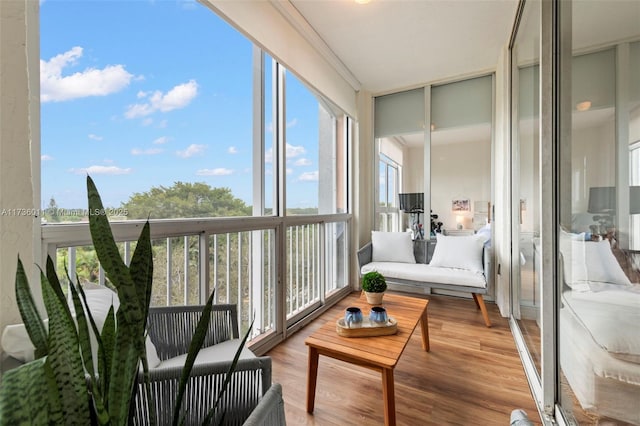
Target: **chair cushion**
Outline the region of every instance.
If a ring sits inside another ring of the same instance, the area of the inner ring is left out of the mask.
[[[241,343],[241,339],[232,339],[201,349],[198,354],[195,361],[195,365],[213,362],[232,361]],[[160,362],[155,368],[160,369],[183,366],[187,358],[187,354],[183,354]],[[256,357],[254,353],[244,345],[240,355],[240,359],[247,359]]]

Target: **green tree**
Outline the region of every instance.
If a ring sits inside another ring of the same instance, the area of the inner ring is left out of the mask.
[[[212,217],[251,216],[251,207],[246,205],[241,199],[235,197],[229,188],[214,188],[204,183],[194,183],[176,182],[170,187],[153,187],[147,192],[133,194],[121,207],[127,210],[129,219],[166,218]]]
[[[48,222],[60,222],[59,211],[59,209],[55,200],[52,196],[47,207],[47,208],[44,213],[44,219]]]

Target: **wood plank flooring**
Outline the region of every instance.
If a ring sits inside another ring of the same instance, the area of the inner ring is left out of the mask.
[[[511,411],[516,408],[523,408],[535,424],[541,424],[507,320],[501,317],[495,304],[486,303],[494,327],[487,328],[473,300],[444,296],[412,296],[428,298],[429,333],[431,346],[430,353],[422,349],[420,326],[416,328],[395,370],[396,417],[398,425],[508,425]],[[332,320],[343,312],[361,293],[355,292],[316,320],[267,353],[273,360],[273,381],[282,384],[287,425],[371,425],[384,424],[381,380],[378,372],[320,356],[314,415],[306,414],[306,390],[308,349],[304,342],[305,338],[327,321]]]

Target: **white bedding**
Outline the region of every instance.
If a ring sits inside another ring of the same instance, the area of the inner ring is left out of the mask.
[[[640,364],[640,285],[624,286],[598,283],[591,286],[599,291],[583,292],[569,291],[564,294],[565,308],[571,309],[576,318],[590,335],[595,343],[614,357],[626,361]]]

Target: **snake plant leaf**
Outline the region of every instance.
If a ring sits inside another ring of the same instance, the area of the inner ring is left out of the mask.
[[[43,299],[49,316],[49,333],[48,338],[49,354],[47,358],[47,364],[53,372],[57,386],[63,418],[78,424],[87,425],[90,421],[90,411],[87,397],[86,382],[79,346],[75,323],[71,317],[68,305],[58,297],[57,291],[51,288],[57,284],[50,281],[41,273]]]
[[[111,305],[103,326],[101,340],[99,361],[98,362],[103,394],[107,396],[107,390],[109,383],[111,375],[113,354],[115,345],[116,331],[116,325],[114,307]],[[108,405],[106,400],[104,405]]]
[[[106,365],[106,360],[107,356],[102,341],[102,332],[98,328],[92,315],[89,309],[87,309],[89,322],[97,343],[98,373],[98,379],[101,383],[105,383],[105,387],[102,388],[103,394],[105,393],[107,380],[106,379],[108,376],[105,372],[101,370],[101,366]],[[83,288],[77,281],[76,288],[84,306],[89,307],[88,302]],[[114,329],[113,333],[115,333]]]
[[[48,417],[49,415],[51,425],[62,425],[65,419],[65,414],[63,410],[63,406],[60,399],[61,397],[58,390],[58,386],[55,375],[47,358],[44,367],[44,377],[46,381],[49,392],[46,397],[48,404]]]
[[[135,396],[137,389],[135,385],[139,369],[139,362],[141,357],[146,356],[144,340],[146,317],[140,318],[130,314],[129,310],[136,309],[142,312],[147,312],[148,307],[143,308],[144,298],[140,300],[138,295],[146,296],[146,288],[139,293],[134,286],[119,286],[117,289],[120,301],[120,306],[116,314],[116,329],[115,340],[112,357],[108,399],[108,408],[112,422],[116,424],[123,424],[127,422],[130,411],[130,406]],[[145,252],[151,257],[149,226],[144,226],[136,246],[135,262],[136,268],[142,268],[149,272],[151,259],[146,262],[141,259]],[[148,251],[144,249],[144,245],[149,245]],[[131,272],[125,267],[127,274]],[[145,276],[144,281],[148,283]]]
[[[34,358],[40,358],[48,353],[47,338],[47,329],[34,302],[26,274],[21,260],[18,255],[15,285],[15,289],[18,307],[27,332],[35,348]]]
[[[123,312],[128,323],[133,324],[145,320],[143,310],[137,295],[136,289],[128,268],[124,262],[117,247],[104,207],[97,189],[91,177],[87,175],[87,184],[89,211],[89,226],[93,244],[98,258],[107,276],[116,288],[121,304],[119,311]]]
[[[0,425],[46,425],[51,424],[47,407],[47,400],[42,397],[52,393],[57,395],[57,387],[49,388],[45,375],[46,356],[3,373],[2,384],[0,388]],[[43,405],[37,406],[26,403],[26,401],[37,401]]]
[[[110,420],[109,413],[105,405],[103,393],[101,392],[99,384],[93,380],[89,382],[88,388],[90,392],[93,397],[91,401],[93,404],[94,411],[96,418],[97,423],[100,425],[111,425]]]
[[[96,376],[94,367],[89,330],[83,306],[75,286],[70,281],[69,290],[73,301],[77,326],[78,335],[83,362],[88,373],[92,379]]]
[[[139,300],[145,321],[145,328],[151,297],[152,284],[153,276],[153,256],[150,235],[150,225],[148,219],[141,232],[134,251],[129,268],[137,293],[137,300]]]
[[[113,350],[112,367],[108,390],[108,409],[111,420],[114,424],[126,424],[128,421],[130,406],[134,396],[134,386],[139,367],[140,351],[136,341],[139,337],[143,336],[143,332],[142,327],[136,327],[136,324],[127,324],[121,311],[123,306],[121,305],[116,315],[117,329],[115,345]]]
[[[148,219],[142,230],[134,251],[129,268],[131,276],[134,280],[135,285],[140,303],[143,310],[145,321],[143,326],[146,331],[146,320],[148,316],[148,311],[151,299],[151,295],[153,276],[153,255],[150,236],[150,225]],[[142,346],[140,356],[142,361],[143,371],[143,379],[147,394],[151,394],[148,362],[145,348]],[[150,424],[155,424],[156,414],[155,401],[149,400],[149,408]]]
[[[60,301],[61,305],[67,309],[63,309],[63,313],[66,315],[68,320],[73,321],[73,316],[68,306],[66,297],[62,289],[62,287],[57,275],[54,262],[50,256],[47,256],[46,265],[46,276],[51,288]]]
[[[233,374],[236,369],[239,358],[253,327],[256,318],[254,317],[245,334],[235,354],[229,369],[225,375],[225,379],[222,387],[217,397],[214,405],[205,418],[202,425],[206,425],[210,423],[231,381]],[[225,413],[223,412],[218,420],[218,424],[224,424]]]
[[[180,413],[186,387],[190,375],[198,353],[200,351],[208,330],[211,318],[211,314],[214,297],[215,292],[212,292],[203,308],[203,310],[190,343],[185,364],[183,367],[178,389],[178,393],[176,399],[172,424],[175,426],[179,426]]]

